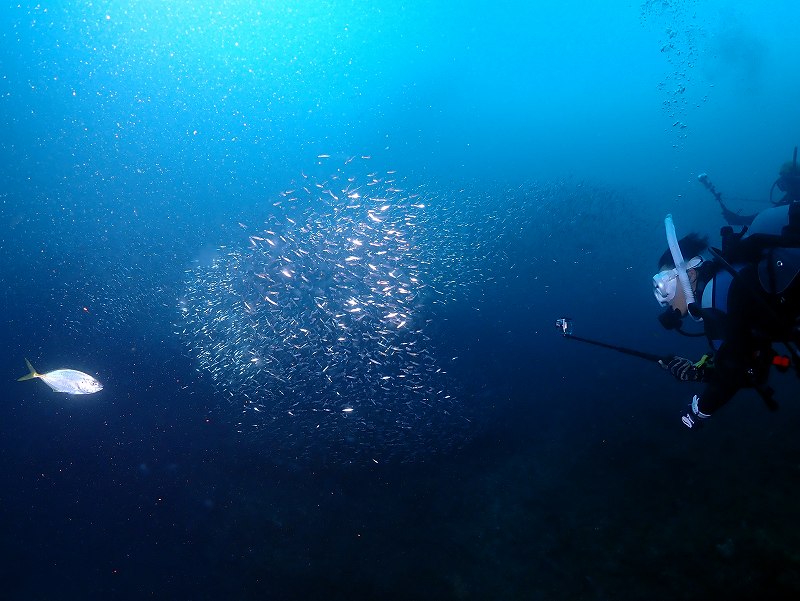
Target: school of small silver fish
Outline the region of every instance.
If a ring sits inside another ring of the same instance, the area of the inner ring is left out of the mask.
[[[462,445],[489,409],[475,397],[475,387],[465,393],[465,378],[481,375],[462,371],[460,381],[448,374],[458,358],[442,353],[438,317],[459,301],[480,314],[480,305],[504,299],[516,310],[527,307],[533,320],[533,298],[544,298],[564,265],[579,272],[594,260],[592,250],[608,242],[605,230],[586,226],[596,220],[612,222],[621,240],[642,225],[625,199],[600,188],[561,182],[480,193],[443,193],[405,186],[392,172],[370,173],[366,164],[349,161],[326,179],[305,175],[267,204],[265,223],[257,226],[240,222],[241,242],[219,249],[215,259],[188,270],[177,329],[202,373],[207,374],[231,407],[240,414],[237,429],[277,457],[322,459],[338,463],[393,460],[412,461]],[[493,348],[477,348],[474,352],[492,354]],[[473,327],[469,322],[456,324],[464,330]],[[489,314],[501,305],[488,304]]]
[[[201,370],[209,375],[219,390],[241,413],[240,430],[293,457],[317,457],[336,462],[381,461],[391,457],[407,460],[453,446],[472,421],[428,335],[432,305],[446,302],[464,282],[451,272],[449,281],[422,245],[427,200],[422,193],[405,191],[388,175],[345,176],[340,173],[323,182],[306,177],[274,203],[264,226],[257,229],[242,224],[243,244],[222,250],[212,264],[190,270],[181,304],[181,332]]]

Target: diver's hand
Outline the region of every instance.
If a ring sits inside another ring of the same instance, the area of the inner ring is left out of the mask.
[[[659,363],[663,368],[667,370],[679,381],[700,381],[703,375],[702,370],[696,367],[694,363],[690,359],[676,356],[671,359],[668,363],[661,359]]]

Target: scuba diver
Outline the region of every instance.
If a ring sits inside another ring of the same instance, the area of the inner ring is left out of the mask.
[[[788,200],[754,215],[750,226],[735,234],[730,226],[722,227],[722,249],[709,247],[706,238],[691,233],[678,242],[671,216],[664,220],[669,248],[658,261],[658,272],[653,278],[654,296],[665,311],[658,319],[664,327],[685,334],[682,323],[687,319],[701,323],[712,350],[696,362],[677,356],[663,359],[658,363],[680,381],[702,382],[706,385],[701,394],[693,396],[689,409],[681,418],[684,425],[691,428],[711,415],[726,403],[742,388],[754,388],[772,410],[777,407],[767,380],[772,365],[785,372],[792,365],[800,377],[800,359],[796,347],[800,339],[800,226],[800,200],[794,196],[800,177],[793,171],[787,174],[782,188]],[[772,347],[780,343],[788,355],[780,355]],[[796,171],[796,154],[792,168]]]
[[[555,326],[564,337],[608,349],[656,363],[669,371],[678,381],[705,383],[704,391],[694,395],[680,421],[692,429],[723,406],[742,388],[754,388],[771,410],[777,408],[772,389],[767,383],[771,367],[784,371],[792,368],[800,378],[800,277],[800,173],[795,148],[792,162],[784,164],[770,194],[770,201],[775,187],[784,192],[783,198],[758,214],[742,216],[728,210],[714,186],[705,174],[699,178],[719,203],[729,224],[721,229],[721,249],[710,247],[708,239],[693,232],[678,241],[671,214],[665,220],[668,248],[659,259],[658,272],[652,280],[655,299],[666,310],[658,319],[664,327],[687,336],[706,336],[711,350],[698,361],[675,355],[663,356],[574,335],[571,317],[556,319]],[[683,331],[684,321],[701,323],[703,331],[695,333]],[[745,226],[735,233],[732,225]],[[776,351],[774,345],[780,345],[783,355]]]
[[[791,202],[800,200],[800,168],[797,163],[797,147],[794,147],[793,159],[783,164],[780,170],[778,179],[774,182],[770,192],[770,200],[776,206],[790,204]],[[785,194],[781,200],[773,202],[772,197],[775,187],[776,187]]]
[[[797,163],[797,148],[795,146],[792,160],[786,162],[781,166],[778,177],[770,189],[769,199],[772,206],[780,206],[787,205],[794,201],[800,200],[800,168]],[[723,217],[730,226],[749,226],[758,214],[742,215],[729,209],[722,199],[722,195],[711,181],[706,173],[698,175],[698,180],[714,197],[721,207]],[[774,201],[773,196],[776,187],[785,194],[780,200]]]

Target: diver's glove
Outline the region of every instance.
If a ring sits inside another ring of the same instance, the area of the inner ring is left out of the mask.
[[[659,363],[663,368],[668,370],[678,381],[702,381],[704,373],[703,366],[706,356],[697,363],[692,362],[689,358],[675,356],[668,363],[661,359]]]
[[[682,423],[688,428],[691,429],[701,425],[702,421],[708,419],[710,415],[703,413],[698,406],[700,399],[699,395],[694,395],[689,410],[681,418]]]

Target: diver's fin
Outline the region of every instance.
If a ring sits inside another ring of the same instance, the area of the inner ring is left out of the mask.
[[[41,374],[38,374],[27,358],[25,358],[25,361],[30,373],[27,374],[17,379],[17,381],[23,381],[35,378],[41,377]]]

